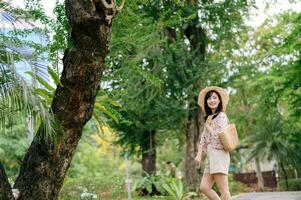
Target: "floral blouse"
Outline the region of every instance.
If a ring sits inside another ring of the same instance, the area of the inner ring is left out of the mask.
[[[199,145],[199,151],[202,150],[202,152],[208,153],[207,152],[207,147],[209,143],[212,147],[212,148],[219,149],[223,149],[223,146],[219,138],[219,134],[228,124],[228,120],[227,116],[224,112],[220,112],[211,122],[209,125],[211,127],[212,131],[213,132],[209,132],[205,126],[202,134],[201,137],[201,139]]]

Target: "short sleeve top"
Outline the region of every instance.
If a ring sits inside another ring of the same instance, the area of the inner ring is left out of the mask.
[[[204,130],[203,130],[200,142],[200,147],[202,150],[202,151],[206,153],[207,151],[207,146],[210,144],[212,148],[219,149],[223,149],[223,146],[219,138],[219,133],[229,124],[227,116],[224,112],[220,112],[211,122],[209,125],[211,127],[212,131],[213,132],[209,132],[204,126]]]

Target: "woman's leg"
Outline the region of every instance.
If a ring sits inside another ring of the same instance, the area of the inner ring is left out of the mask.
[[[231,197],[228,186],[228,176],[226,174],[218,173],[217,174],[213,174],[214,180],[216,183],[218,187],[221,194],[221,200],[231,200]]]
[[[210,200],[220,200],[219,196],[217,194],[213,189],[212,191],[212,187],[214,183],[214,179],[212,175],[208,173],[204,173],[201,181],[200,187],[200,191],[206,195]]]

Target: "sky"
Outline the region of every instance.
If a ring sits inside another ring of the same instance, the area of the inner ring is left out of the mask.
[[[295,3],[289,3],[289,0],[278,0],[276,4],[270,4],[270,8],[268,9],[266,9],[265,2],[268,2],[268,0],[256,0],[256,7],[259,9],[252,9],[251,11],[251,15],[250,19],[246,21],[247,24],[253,26],[253,27],[257,27],[261,25],[264,21],[267,18],[275,14],[280,13],[287,10],[293,10],[291,11],[301,12],[301,1],[299,1]]]

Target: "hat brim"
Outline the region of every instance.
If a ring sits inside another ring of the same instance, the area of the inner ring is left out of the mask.
[[[229,98],[229,96],[227,92],[223,88],[216,86],[208,86],[200,91],[198,98],[198,103],[199,105],[205,113],[205,96],[208,92],[213,91],[217,92],[220,95],[223,107],[222,106],[222,111],[225,112],[226,110]]]

